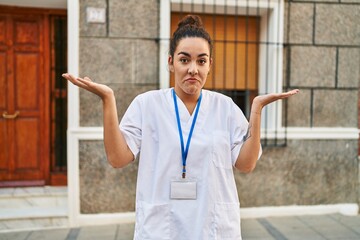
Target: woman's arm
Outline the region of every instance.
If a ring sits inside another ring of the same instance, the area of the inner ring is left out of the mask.
[[[73,83],[73,84],[97,95],[102,99],[103,107],[104,138],[104,142],[107,158],[109,162],[113,167],[120,168],[125,166],[131,162],[134,158],[134,156],[127,144],[124,137],[119,128],[119,124],[118,120],[116,104],[115,97],[112,89],[105,85],[96,83],[87,77],[83,78],[77,78],[67,73],[62,75],[66,79]]]
[[[264,107],[269,104],[280,99],[287,98],[299,92],[300,90],[296,89],[285,93],[275,94],[269,94],[255,97],[252,104],[250,116],[248,129],[246,134],[244,137],[244,142],[236,162],[235,167],[241,171],[246,173],[250,172],[255,168],[256,164],[258,158],[261,145],[260,144],[261,116],[261,112]]]

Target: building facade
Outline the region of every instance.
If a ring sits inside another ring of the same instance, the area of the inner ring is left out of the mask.
[[[136,95],[149,90],[171,87],[172,83],[167,68],[167,55],[172,26],[178,21],[178,17],[190,13],[199,14],[213,20],[211,32],[215,39],[215,62],[218,66],[209,78],[207,88],[227,93],[236,92],[245,113],[250,105],[253,93],[260,94],[299,88],[301,93],[287,101],[270,106],[264,111],[262,131],[263,154],[252,174],[243,174],[236,172],[235,176],[244,217],[256,214],[256,208],[277,207],[273,213],[284,211],[289,214],[296,214],[296,206],[306,206],[312,212],[314,207],[322,206],[326,209],[333,211],[356,213],[360,202],[359,181],[359,121],[360,39],[360,4],[359,0],[334,1],[306,0],[288,1],[156,0],[138,1],[106,0],[67,1],[67,70],[72,74],[91,77],[94,81],[106,84],[114,90],[116,96],[119,120]],[[107,163],[102,138],[102,103],[98,97],[70,85],[67,90],[67,151],[68,220],[71,226],[99,223],[109,223],[134,220],[135,192],[137,173],[137,161],[122,169],[114,169]],[[241,35],[229,36],[231,21],[234,29],[239,29],[241,20],[246,31]],[[235,85],[217,83],[234,77]],[[231,66],[233,49],[235,49],[234,57],[239,65]],[[239,51],[245,52],[242,60],[235,54]],[[234,69],[233,73],[222,71],[228,68]],[[216,21],[221,21],[223,25],[216,25]],[[237,83],[238,79],[245,84]]]

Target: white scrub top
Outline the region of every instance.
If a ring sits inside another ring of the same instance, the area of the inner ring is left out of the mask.
[[[148,92],[137,96],[131,104],[120,122],[120,128],[129,147],[136,157],[140,152],[136,194],[136,220],[134,240],[197,240],[216,239],[237,240],[241,239],[240,219],[240,208],[237,191],[232,168],[237,158],[248,127],[248,122],[242,112],[234,102],[228,97],[212,91],[202,90],[202,100],[192,137],[187,158],[186,179],[197,179],[197,200],[174,200],[170,198],[170,184],[172,179],[180,178],[182,173],[182,159],[180,141],[172,93],[172,89],[162,89]],[[190,115],[181,98],[177,99],[185,146],[194,115]]]

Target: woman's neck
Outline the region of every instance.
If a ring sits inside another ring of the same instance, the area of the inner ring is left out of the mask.
[[[191,116],[196,106],[200,95],[200,91],[196,93],[192,94],[188,94],[183,91],[179,90],[181,91],[175,89],[175,92],[176,94],[181,100],[185,105]]]

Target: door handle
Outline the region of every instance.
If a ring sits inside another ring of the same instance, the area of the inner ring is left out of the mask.
[[[13,114],[9,114],[5,111],[6,112],[3,112],[2,116],[4,117],[2,118],[9,119],[15,119],[20,113],[21,112],[17,111]]]

